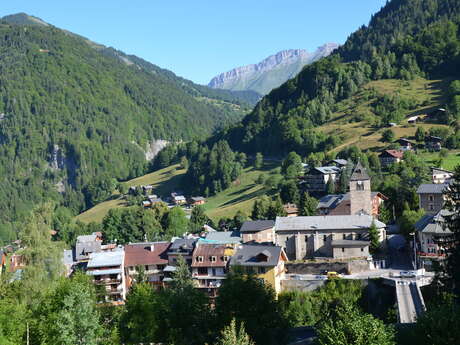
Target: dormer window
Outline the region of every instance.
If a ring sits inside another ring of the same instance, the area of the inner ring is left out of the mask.
[[[228,262],[229,257],[227,256],[223,256],[223,260],[224,262]]]
[[[204,260],[203,261],[203,256],[198,256],[196,259],[197,262],[203,262]]]
[[[210,261],[212,262],[216,262],[217,261],[217,257],[215,256],[211,256],[210,260],[211,259]]]

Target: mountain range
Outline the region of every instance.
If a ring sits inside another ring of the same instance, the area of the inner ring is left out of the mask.
[[[311,53],[303,49],[296,49],[284,50],[268,57],[256,64],[252,64],[236,68],[212,78],[207,86],[218,89],[225,89],[237,91],[246,91],[251,90],[263,95],[268,93],[299,73],[304,66],[327,56],[339,46],[335,43],[328,43],[321,46],[315,51]]]

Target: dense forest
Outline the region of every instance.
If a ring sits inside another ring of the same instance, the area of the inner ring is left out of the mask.
[[[314,128],[328,121],[338,102],[356,93],[363,85],[372,80],[392,78],[407,80],[419,76],[430,77],[451,77],[459,74],[460,68],[460,41],[459,28],[460,2],[453,0],[440,1],[432,0],[396,0],[390,2],[379,12],[373,16],[368,26],[363,27],[351,35],[343,46],[336,50],[332,55],[306,67],[295,77],[262,99],[253,111],[240,122],[216,134],[212,140],[227,139],[233,149],[250,153],[261,152],[273,155],[285,154],[293,150],[303,155],[337,146],[340,141],[339,137],[327,136]],[[380,125],[388,124],[382,121]],[[455,117],[460,115],[457,111]]]
[[[178,141],[206,137],[221,126],[238,120],[251,108],[244,98],[255,101],[254,95],[241,95],[196,85],[131,55],[132,62],[122,53],[93,43],[79,36],[48,25],[19,25],[4,21],[0,23],[0,230],[10,232],[14,221],[18,220],[33,204],[52,198],[77,213],[108,197],[117,181],[141,175],[149,168],[144,154],[155,139]],[[23,15],[5,18],[12,22],[28,24]]]

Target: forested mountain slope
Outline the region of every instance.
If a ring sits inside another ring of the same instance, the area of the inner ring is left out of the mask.
[[[311,152],[334,148],[341,143],[341,138],[327,135],[316,128],[327,123],[337,108],[337,103],[356,94],[362,86],[372,81],[392,78],[410,80],[422,76],[427,78],[456,77],[460,71],[460,43],[459,26],[460,2],[456,0],[394,0],[387,3],[383,9],[371,18],[370,25],[361,28],[350,36],[346,43],[330,56],[305,67],[298,75],[270,93],[260,101],[254,110],[239,123],[217,134],[210,142],[226,138],[233,148],[250,153],[261,152],[272,155],[281,155],[293,150],[305,155]],[[384,103],[388,110],[374,113],[381,119],[375,123],[377,129],[391,122],[401,122],[404,115],[399,111],[390,111],[398,100],[391,100]],[[450,108],[451,120],[457,117],[456,106]]]
[[[45,199],[52,198],[77,212],[105,199],[117,179],[125,179],[146,173],[147,163],[145,153],[151,143],[158,139],[177,141],[206,137],[221,126],[237,120],[251,107],[237,95],[199,86],[174,75],[142,60],[145,67],[123,61],[118,55],[107,53],[110,49],[49,25],[39,19],[21,14],[4,18],[0,23],[0,228],[15,220],[32,205]]]

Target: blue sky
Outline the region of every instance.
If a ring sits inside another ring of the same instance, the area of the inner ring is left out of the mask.
[[[38,17],[58,27],[66,29],[84,36],[96,42],[119,49],[130,54],[134,54],[195,82],[205,84],[215,75],[239,66],[258,62],[264,58],[281,50],[295,48],[302,48],[310,51],[327,42],[343,43],[350,33],[369,21],[372,14],[376,12],[385,4],[386,0],[205,0],[80,0],[74,1],[52,0],[16,0],[2,2],[0,16],[20,12],[24,12]]]

